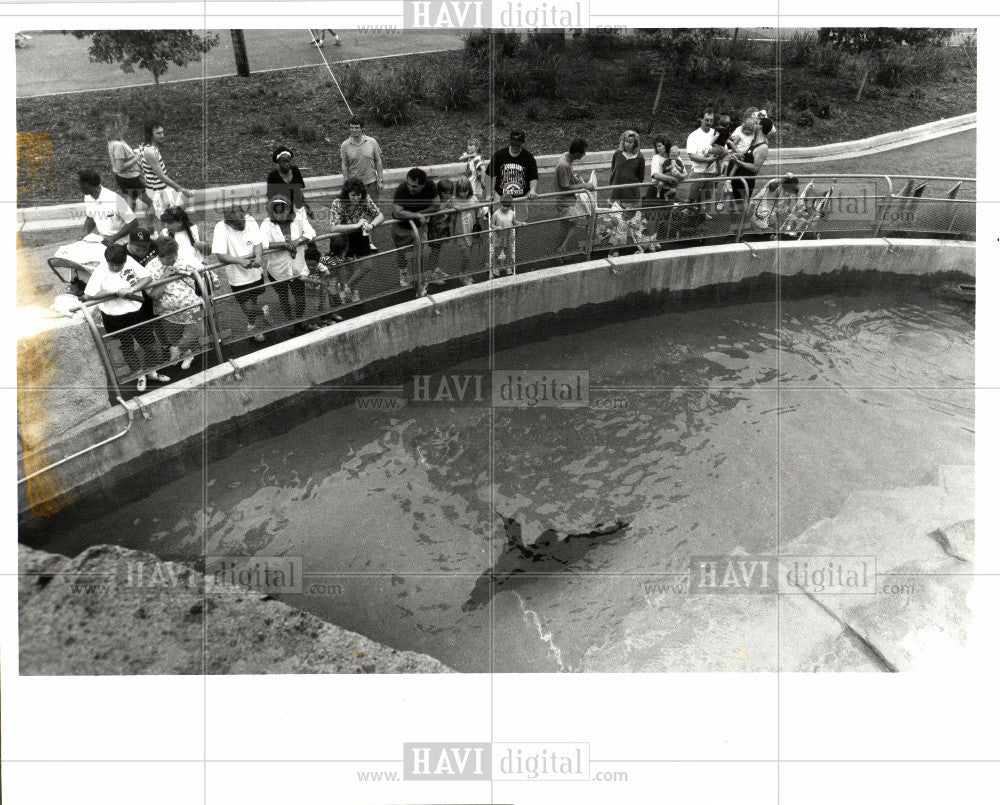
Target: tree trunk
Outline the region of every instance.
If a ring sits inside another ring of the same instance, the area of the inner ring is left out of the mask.
[[[660,101],[667,68],[665,61],[661,68],[658,85],[649,123],[647,130],[647,134],[651,134],[654,123],[654,120]]]
[[[236,70],[239,77],[251,77],[250,68],[246,48],[243,30],[239,29],[231,29],[231,33]]]
[[[738,41],[739,28],[735,28],[733,36],[731,43],[730,54],[730,58],[732,58]]]
[[[861,80],[861,82],[856,95],[855,102],[859,102],[861,98],[870,70],[870,67],[866,67],[865,71]]]

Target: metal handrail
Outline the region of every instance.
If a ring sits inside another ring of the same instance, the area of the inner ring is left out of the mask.
[[[68,456],[17,481],[20,485],[69,461],[123,437],[129,430],[134,419],[133,410],[123,401],[109,352],[91,312],[94,307],[116,295],[104,294],[81,302],[80,308],[97,347],[99,356],[108,378],[109,389],[116,400],[126,408],[128,422],[124,430],[96,444]],[[205,273],[225,268],[226,264],[213,261],[180,276],[192,276],[201,293],[200,302],[207,320],[215,357],[219,363],[225,362],[216,304],[217,300],[231,298],[233,294],[216,295],[210,292]],[[899,197],[894,194],[893,176],[888,175],[858,174],[804,173],[795,175],[800,179],[871,179],[886,182],[886,193],[875,197],[877,213],[873,222],[865,222],[865,226],[872,226],[872,237],[878,237],[888,214]],[[597,221],[608,212],[597,207],[598,191],[614,189],[624,190],[654,186],[654,181],[621,185],[609,185],[595,190],[577,189],[540,194],[533,199],[564,198],[586,192],[591,201],[587,223],[585,260],[591,260],[595,246]],[[423,250],[427,244],[467,237],[463,234],[430,240],[421,239],[420,229],[411,218],[408,222],[414,238],[412,246],[391,250],[402,252],[412,248],[416,272],[415,285],[419,297],[427,293]],[[681,183],[718,183],[740,181],[747,190],[735,234],[736,242],[740,242],[747,233],[747,223],[752,201],[746,177],[726,176],[696,177],[684,178]],[[682,202],[653,207],[639,207],[640,211],[660,209],[669,211],[667,222],[667,240],[673,225],[675,211],[688,206],[698,206],[697,202],[687,204]],[[954,226],[961,203],[975,203],[974,199],[919,199],[954,204],[955,210],[948,231],[954,235]],[[959,181],[974,184],[976,180],[965,177],[915,177],[897,176],[894,178],[952,181]],[[475,210],[494,208],[500,201],[492,198],[469,206]],[[581,214],[529,222],[529,224],[541,224],[570,219],[583,219]],[[343,233],[316,234],[308,243],[318,243]],[[176,280],[177,275],[171,275],[145,287],[157,287]],[[386,217],[377,227],[398,225],[402,221]],[[454,214],[457,210],[447,209],[429,213],[426,217]],[[263,250],[265,255],[285,250],[285,246],[274,246]],[[554,253],[546,257],[536,258],[527,262],[536,262],[560,256]],[[781,178],[781,174],[760,176],[765,179]],[[131,294],[127,297],[142,300],[141,295]],[[370,301],[390,294],[380,294],[365,301]],[[720,233],[707,235],[718,239]]]
[[[127,422],[125,428],[118,433],[42,468],[17,480],[18,486],[32,479],[48,472],[74,459],[115,441],[123,437],[129,432],[134,420],[134,413],[119,395],[116,401],[124,407],[127,415]]]

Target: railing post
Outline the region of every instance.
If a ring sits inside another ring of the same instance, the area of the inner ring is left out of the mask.
[[[193,271],[192,275],[201,293],[201,299],[205,318],[206,318],[211,336],[216,357],[220,364],[225,361],[221,348],[221,340],[218,325],[216,308],[207,284],[199,271]]]
[[[591,204],[591,208],[587,226],[587,233],[585,253],[585,261],[591,260],[596,235],[597,211],[597,195],[596,190],[592,191],[587,191]]]
[[[741,242],[744,232],[746,219],[750,204],[750,194],[749,187],[744,177],[739,177],[730,177],[731,181],[738,179],[743,186],[744,191],[743,196],[743,202],[741,206],[740,218],[735,243]]]
[[[414,236],[413,246],[415,250],[414,255],[414,264],[417,295],[419,297],[426,295],[426,289],[423,282],[423,243],[421,242],[420,231],[413,219],[409,219],[408,221]]]
[[[84,302],[80,307],[94,338],[98,351],[101,360],[107,375],[110,389],[116,399],[121,398],[121,393],[106,345],[87,306]]]

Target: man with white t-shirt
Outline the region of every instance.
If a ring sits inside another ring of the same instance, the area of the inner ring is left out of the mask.
[[[713,127],[715,117],[714,110],[706,109],[703,114],[700,126],[688,136],[686,146],[688,156],[692,163],[692,167],[689,173],[689,178],[700,179],[706,176],[710,166],[717,160],[718,154],[714,153],[713,146],[716,137],[716,133]],[[691,202],[699,202],[706,198],[710,197],[711,187],[709,182],[697,182],[692,185]]]
[[[223,219],[214,228],[211,250],[214,258],[224,265],[228,280],[239,304],[248,320],[247,328],[256,342],[263,342],[264,334],[256,331],[256,322],[266,319],[267,309],[260,306],[260,297],[265,291],[262,269],[263,261],[263,250],[258,222],[238,205],[232,205],[225,210]]]
[[[116,192],[102,186],[100,174],[92,170],[83,170],[78,173],[79,188],[84,197],[85,211],[84,233],[82,240],[60,247],[54,256],[69,260],[91,271],[104,261],[106,248],[129,235],[136,226],[136,216],[127,200]]]

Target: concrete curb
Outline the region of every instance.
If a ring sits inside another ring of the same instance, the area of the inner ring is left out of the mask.
[[[772,152],[769,162],[784,165],[816,163],[858,157],[904,147],[976,128],[977,112],[941,120],[903,130],[885,133],[864,139],[817,146],[777,149]],[[81,202],[40,207],[18,208],[17,215],[19,229],[23,234],[68,229],[82,225],[84,218],[84,206]],[[236,199],[250,199],[261,202],[267,189],[264,181],[196,190],[187,210],[195,215],[211,210],[221,211],[228,201]],[[329,196],[341,187],[342,175],[336,174],[308,178],[307,200]],[[606,168],[610,161],[613,151],[590,152],[579,164],[581,170]],[[424,167],[431,176],[452,176],[464,173],[464,163],[456,162]],[[552,173],[561,155],[538,155],[537,160],[540,173]],[[403,181],[408,168],[395,168],[384,171],[384,183],[391,187]],[[653,151],[644,149],[648,161]]]

